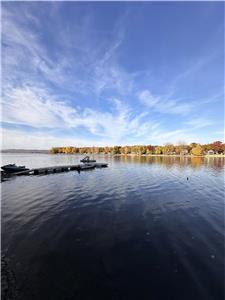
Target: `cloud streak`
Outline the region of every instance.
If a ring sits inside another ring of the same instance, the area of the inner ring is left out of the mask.
[[[130,108],[117,99],[110,100],[112,111],[101,112],[88,108],[82,110],[71,105],[57,100],[55,96],[39,88],[26,86],[22,88],[11,89],[4,95],[2,104],[3,110],[3,122],[5,122],[16,125],[20,124],[23,125],[30,126],[37,129],[75,129],[82,126],[88,130],[93,136],[104,138],[107,142],[119,143],[123,142],[127,135],[133,138],[143,136],[148,134],[156,128],[159,124],[144,120],[146,113],[135,116]]]
[[[67,142],[71,144],[87,145],[91,143],[109,145],[118,144],[154,143],[176,140],[183,136],[189,140],[195,137],[191,132],[194,128],[196,131],[213,125],[213,121],[202,118],[191,119],[192,114],[205,105],[211,104],[215,99],[200,101],[189,101],[175,93],[177,83],[186,80],[212,60],[213,55],[206,59],[202,58],[194,65],[187,67],[186,71],[165,82],[170,86],[168,94],[162,92],[161,85],[154,86],[154,76],[150,64],[143,69],[132,68],[135,58],[131,54],[132,64],[126,64],[120,55],[127,40],[126,32],[127,20],[127,14],[123,12],[113,23],[110,29],[95,27],[96,22],[94,14],[89,10],[84,14],[74,11],[75,16],[72,21],[62,17],[61,9],[64,4],[49,3],[41,5],[33,3],[28,5],[21,3],[17,6],[7,3],[2,4],[2,98],[3,122],[15,129],[4,129],[4,146],[13,144],[13,134],[17,145],[22,144],[25,140],[26,130],[14,130],[19,126],[28,126],[35,132],[27,134],[32,141],[44,145],[40,140],[42,135],[44,141],[50,141],[54,144]],[[83,130],[87,133],[86,140],[78,137],[77,132]],[[60,138],[56,135],[63,132],[65,136]],[[49,8],[48,21],[45,7]],[[179,118],[183,120],[176,123]],[[18,136],[22,139],[20,144]],[[70,133],[72,138],[67,138]]]
[[[43,83],[45,80],[67,91],[71,91],[77,94],[94,94],[99,96],[105,90],[110,90],[122,94],[126,94],[132,90],[132,80],[133,75],[129,74],[118,65],[116,58],[116,54],[123,40],[123,31],[120,27],[110,38],[104,38],[104,41],[100,41],[101,34],[97,32],[93,32],[90,22],[87,17],[83,19],[81,24],[74,35],[73,29],[69,26],[63,29],[59,27],[57,34],[53,30],[49,33],[53,43],[57,49],[53,57],[42,40],[41,34],[34,32],[31,28],[37,27],[39,31],[43,27],[37,17],[31,18],[32,15],[26,10],[21,8],[19,14],[15,15],[15,12],[3,6],[2,28],[3,52],[3,79],[6,86],[9,81],[15,84],[20,80],[27,83],[38,82]],[[52,20],[53,24],[57,25],[56,18],[53,13]],[[94,38],[99,41],[97,47],[94,47]]]
[[[191,112],[192,106],[191,104],[185,103],[180,103],[180,102],[176,100],[168,99],[167,96],[165,98],[161,96],[155,96],[148,90],[142,90],[138,95],[140,102],[149,108],[158,112],[166,114],[171,114],[186,115]]]

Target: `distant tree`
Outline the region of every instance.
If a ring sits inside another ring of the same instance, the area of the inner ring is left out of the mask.
[[[125,155],[130,153],[130,151],[131,151],[129,146],[124,146],[123,148],[122,146],[120,150],[121,154],[125,154]]]
[[[95,146],[89,147],[76,147],[72,146],[62,147],[52,147],[49,151],[49,153],[55,154],[59,153],[70,154],[74,153],[87,154],[109,153],[114,154],[126,154],[130,153],[139,155],[144,154],[171,154],[175,152],[180,155],[184,155],[191,152],[193,154],[197,155],[201,155],[205,151],[213,150],[214,152],[221,153],[225,153],[225,145],[220,141],[216,141],[208,144],[199,145],[201,144],[191,143],[190,145],[186,145],[184,142],[180,142],[175,146],[172,144],[168,143],[163,146],[142,145],[124,146],[117,146],[93,147]]]
[[[50,151],[51,154],[55,154],[59,153],[59,149],[56,147],[52,147]]]
[[[175,150],[175,148],[173,144],[167,143],[163,148],[163,154],[172,154]]]
[[[175,146],[175,150],[176,154],[184,154],[185,151],[188,150],[188,147],[184,141],[179,141],[177,145]]]
[[[141,155],[142,154],[146,154],[146,146],[139,146],[139,154]]]
[[[110,150],[109,147],[104,147],[104,153],[107,154],[111,151]]]
[[[85,154],[86,152],[85,148],[81,147],[83,148],[79,148],[79,153],[81,154]]]
[[[139,149],[138,146],[134,145],[135,146],[131,146],[131,153],[136,154],[138,154]]]
[[[155,154],[162,154],[163,152],[163,147],[161,146],[157,146],[155,149]]]
[[[115,154],[120,154],[121,153],[120,150],[121,147],[117,146],[114,146],[113,149],[112,153]]]
[[[225,144],[222,145],[223,152],[225,155]]]
[[[195,146],[197,147],[192,148],[191,153],[194,155],[199,156],[203,154],[203,150],[201,146],[199,145]]]
[[[130,154],[131,152],[131,147],[130,146],[126,146],[125,149],[125,154]]]
[[[73,153],[73,147],[71,146],[67,146],[69,147],[65,147],[65,152],[66,154],[70,154]]]
[[[146,148],[146,154],[153,154],[155,151],[155,147],[151,145],[147,145]]]
[[[193,142],[191,143],[189,144],[191,145],[189,145],[191,149],[197,146],[197,143]]]
[[[214,152],[221,153],[223,152],[223,143],[220,141],[216,141],[211,144],[211,148]]]
[[[95,149],[95,153],[98,154],[100,153],[100,147],[96,147]]]

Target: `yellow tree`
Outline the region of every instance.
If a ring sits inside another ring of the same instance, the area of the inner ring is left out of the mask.
[[[197,147],[192,148],[191,152],[193,155],[200,156],[203,154],[203,150],[201,146],[199,145],[195,146]]]

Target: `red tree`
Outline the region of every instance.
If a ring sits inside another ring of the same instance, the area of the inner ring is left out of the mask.
[[[213,142],[211,146],[212,150],[219,153],[223,152],[223,143],[220,141],[217,141]]]

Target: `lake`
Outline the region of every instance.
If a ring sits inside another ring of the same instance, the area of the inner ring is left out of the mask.
[[[96,156],[98,161],[110,163],[108,168],[79,172],[68,172],[48,175],[16,177],[2,183],[2,253],[7,261],[8,268],[13,277],[12,283],[8,283],[16,299],[31,300],[67,300],[72,299],[81,300],[152,300],[191,300],[224,300],[224,168],[225,162],[223,158],[148,157],[114,157]],[[30,168],[77,163],[81,157],[76,155],[21,154],[3,154],[2,164],[11,163],[23,164]]]

